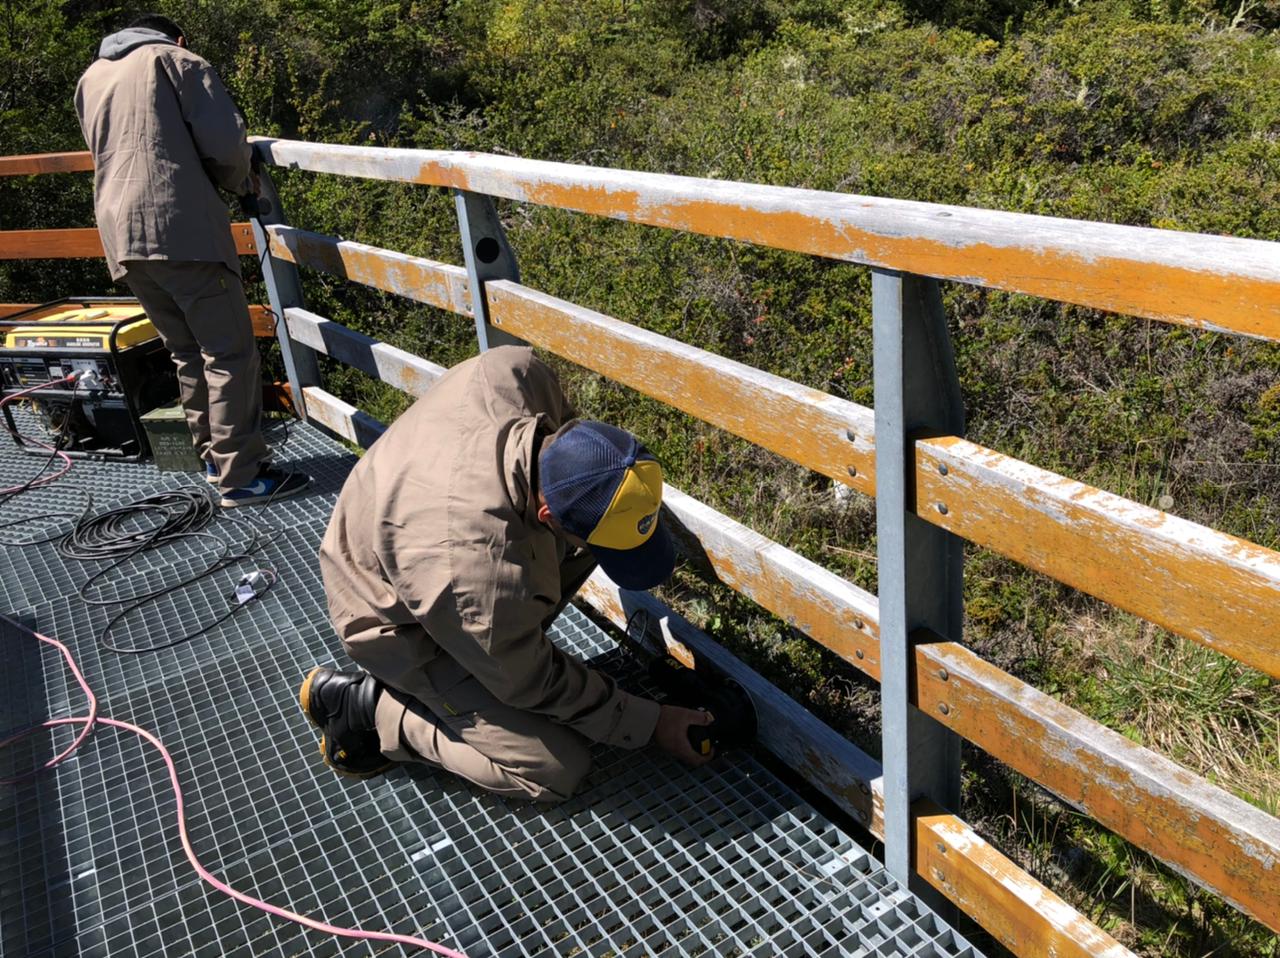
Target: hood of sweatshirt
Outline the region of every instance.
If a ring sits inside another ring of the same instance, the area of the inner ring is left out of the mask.
[[[98,53],[99,58],[115,60],[121,58],[138,47],[155,43],[174,44],[176,42],[162,32],[145,28],[127,28],[103,38]]]

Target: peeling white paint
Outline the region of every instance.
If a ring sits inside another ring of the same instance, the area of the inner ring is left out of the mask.
[[[908,201],[574,165],[465,152],[375,148],[253,138],[256,149],[271,163],[319,172],[458,187],[524,202],[539,202],[550,190],[560,198],[552,205],[658,226],[685,229],[986,286],[1002,288],[1203,327],[1229,327],[1231,331],[1264,338],[1280,338],[1280,306],[1275,295],[1261,298],[1254,289],[1246,304],[1223,303],[1209,286],[1261,284],[1280,293],[1280,261],[1272,242],[1178,232]],[[1008,275],[993,256],[993,273],[975,275],[963,266],[974,258],[947,256],[948,249],[958,254],[972,250],[1030,254],[1039,263],[1019,266],[1025,275]],[[911,243],[912,264],[896,261],[895,255],[872,248],[879,242],[894,250]],[[1114,277],[1127,271],[1146,276],[1143,282],[1120,289]],[[1204,290],[1191,277],[1205,276]],[[796,216],[809,225],[798,229]],[[1164,282],[1158,270],[1170,271]]]
[[[470,318],[472,314],[466,269],[461,267],[285,226],[275,225],[267,228],[274,255],[300,265],[331,273],[328,257],[336,258],[343,264],[344,278],[460,314]],[[326,255],[309,255],[307,250],[323,250]]]

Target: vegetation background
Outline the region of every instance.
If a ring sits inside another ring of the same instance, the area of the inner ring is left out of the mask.
[[[1280,0],[233,0],[156,3],[219,69],[256,133],[344,143],[451,148],[1280,240]],[[1002,451],[1267,546],[1280,549],[1280,347],[952,284],[945,291],[973,439]],[[866,268],[518,205],[501,210],[529,285],[856,401],[871,404],[870,283]],[[1265,677],[978,549],[966,565],[966,641],[998,665],[1268,810],[1280,813],[1280,690]],[[979,752],[967,751],[963,815],[987,837],[1125,943],[1144,955],[1280,956],[1276,937]],[[873,590],[876,582],[873,502],[837,495],[827,481],[578,369],[564,370],[581,408],[641,433],[682,488]],[[83,149],[70,97],[101,36],[146,9],[113,3],[0,0],[0,154]],[[684,573],[666,597],[866,750],[879,753],[875,685],[747,602]],[[460,263],[452,204],[440,191],[290,174],[280,184],[292,223]],[[308,276],[309,303],[321,313],[448,365],[475,350],[469,326],[422,306]],[[89,178],[66,176],[0,182],[0,230],[91,224]],[[0,302],[113,291],[101,262],[3,263]],[[386,421],[404,407],[403,396],[335,368],[336,389]]]

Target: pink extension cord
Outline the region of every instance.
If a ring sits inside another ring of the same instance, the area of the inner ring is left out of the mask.
[[[20,492],[48,484],[66,474],[72,468],[72,461],[67,454],[37,439],[22,435],[24,441],[57,455],[64,463],[59,471],[24,483],[0,489],[0,496]],[[27,396],[41,389],[70,384],[76,381],[77,374],[73,373],[61,379],[53,380],[30,387],[0,399],[0,408],[19,398]]]
[[[235,890],[209,873],[197,859],[190,843],[186,827],[183,798],[174,761],[162,742],[149,731],[126,722],[99,717],[97,700],[66,646],[54,639],[33,631],[36,639],[55,647],[60,651],[89,701],[89,716],[47,720],[14,733],[0,741],[1,749],[33,734],[43,728],[78,724],[84,726],[71,745],[41,767],[27,772],[15,778],[0,780],[0,786],[17,784],[59,764],[76,751],[96,725],[106,725],[136,733],[159,751],[167,767],[175,796],[178,827],[185,854],[199,876],[220,891],[236,900],[270,914],[334,936],[365,940],[390,942],[431,951],[449,958],[467,958],[462,953],[426,940],[398,934],[343,928],[324,923],[267,903]],[[26,629],[6,616],[0,615],[0,619],[19,629]]]

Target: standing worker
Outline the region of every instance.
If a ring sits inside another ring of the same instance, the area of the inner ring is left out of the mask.
[[[668,579],[674,567],[674,548],[659,520],[662,468],[631,434],[607,424],[577,420],[552,370],[525,348],[505,345],[455,366],[389,428],[352,470],[339,497],[319,554],[330,614],[346,651],[367,673],[314,668],[300,687],[301,708],[322,733],[321,748],[326,764],[349,775],[375,775],[396,761],[422,761],[440,766],[498,794],[551,802],[570,797],[590,767],[589,741],[635,749],[653,742],[692,766],[708,760],[689,744],[689,728],[711,724],[709,713],[657,703],[622,691],[610,678],[557,649],[544,633],[597,564],[623,588],[648,589]]]
[[[188,426],[210,482],[218,487],[223,508],[252,504],[296,494],[308,485],[309,477],[271,467],[261,425],[262,389],[259,358],[226,205],[217,188],[241,195],[254,193],[245,124],[211,64],[188,50],[184,32],[169,18],[149,14],[102,41],[97,58],[80,79],[74,98],[81,127],[95,164],[95,212],[111,278],[124,281],[136,296],[174,359]]]

